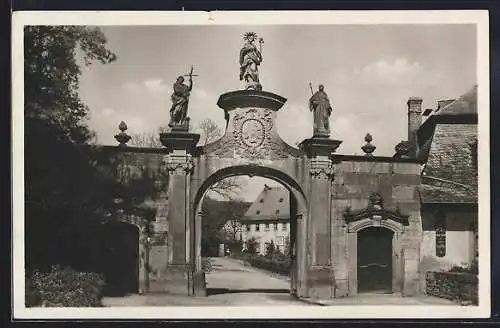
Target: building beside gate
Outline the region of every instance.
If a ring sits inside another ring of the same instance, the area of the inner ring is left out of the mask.
[[[440,101],[435,110],[426,110],[431,114],[416,130],[416,156],[423,162],[422,173],[422,184],[420,188],[421,211],[423,230],[420,267],[422,271],[445,269],[458,265],[462,266],[471,264],[478,256],[477,230],[478,220],[478,176],[477,155],[478,136],[477,85],[456,99]]]

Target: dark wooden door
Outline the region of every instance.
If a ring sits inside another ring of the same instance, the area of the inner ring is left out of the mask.
[[[377,227],[371,227],[361,230],[358,234],[358,247],[357,251],[358,261],[357,269],[358,285],[358,292],[392,292],[392,244],[393,232],[389,229]]]
[[[138,271],[139,251],[138,247],[139,237],[138,229],[133,225],[125,223],[108,223],[103,226],[102,231],[101,257],[102,269],[106,284],[104,291],[105,295],[114,296],[125,295],[125,294],[138,292],[138,281],[139,273]]]

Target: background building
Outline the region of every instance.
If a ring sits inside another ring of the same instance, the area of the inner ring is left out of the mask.
[[[253,237],[257,242],[257,253],[264,255],[266,250],[266,245],[272,241],[279,250],[284,252],[290,233],[290,220],[289,191],[283,187],[272,187],[265,185],[263,190],[249,208],[241,220],[242,228],[242,235],[245,248],[246,242]]]
[[[448,269],[453,266],[471,264],[477,257],[478,190],[477,145],[478,123],[477,104],[477,85],[457,99],[439,101],[436,109],[432,111],[428,110],[423,114],[432,113],[417,130],[415,147],[417,151],[417,155],[424,163],[422,171],[422,184],[420,189],[423,236],[421,251],[421,271],[444,269]]]

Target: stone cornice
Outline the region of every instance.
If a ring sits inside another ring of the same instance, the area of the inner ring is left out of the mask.
[[[358,221],[365,219],[380,220],[385,220],[390,219],[399,223],[406,226],[409,225],[409,215],[402,214],[397,210],[379,209],[371,208],[367,208],[362,210],[357,211],[353,211],[346,209],[343,214],[345,219],[347,223]]]
[[[313,179],[332,180],[334,177],[334,169],[331,161],[329,160],[314,160],[312,161],[311,162],[311,167],[309,172],[311,176]]]
[[[168,155],[165,162],[165,167],[169,174],[178,175],[189,174],[193,172],[194,166],[191,156],[181,155]]]
[[[350,223],[367,219],[378,221],[388,220],[389,219],[403,225],[409,225],[409,215],[402,214],[398,209],[390,209],[384,208],[384,201],[380,194],[376,192],[373,192],[369,199],[369,205],[364,209],[352,211],[349,207],[345,209],[343,215],[346,221],[346,223]]]

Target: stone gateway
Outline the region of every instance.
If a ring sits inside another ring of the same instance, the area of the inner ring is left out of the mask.
[[[374,156],[371,136],[367,141],[370,149],[366,155],[339,155],[335,153],[342,141],[329,138],[329,126],[324,124],[331,110],[327,97],[319,102],[311,98],[311,108],[322,113],[313,137],[302,141],[297,148],[288,145],[278,136],[276,120],[278,111],[285,110],[286,98],[248,85],[243,89],[221,94],[217,103],[227,120],[225,133],[219,140],[201,147],[196,145],[200,136],[185,130],[174,130],[160,134],[163,149],[143,149],[128,147],[115,147],[123,156],[123,160],[138,166],[147,162],[159,171],[157,179],[168,176],[168,184],[161,196],[152,203],[157,209],[154,234],[163,233],[167,237],[151,248],[147,261],[140,261],[139,280],[139,291],[157,291],[188,295],[206,295],[206,284],[201,255],[201,201],[210,186],[225,178],[239,175],[258,176],[275,180],[284,186],[289,194],[291,262],[291,293],[298,297],[328,299],[355,295],[364,292],[385,292],[400,293],[405,296],[417,295],[425,290],[422,284],[425,274],[424,257],[437,257],[422,241],[433,238],[428,232],[434,218],[425,213],[436,215],[446,209],[437,201],[431,200],[435,188],[443,188],[443,178],[439,185],[423,185],[421,171],[426,159],[419,156],[421,148],[432,159],[433,144],[418,144],[424,137],[432,140],[429,130],[419,131],[415,124],[420,111],[421,100],[411,98],[407,105],[410,119],[409,140],[397,146],[395,157]],[[248,83],[260,84],[252,70],[253,63],[243,55],[242,75]],[[446,107],[429,127],[446,121]],[[472,195],[470,203],[477,202],[473,188],[463,188],[463,195]],[[469,124],[466,119],[474,120],[470,112],[460,124]],[[249,48],[256,36],[248,35]],[[473,214],[462,221],[474,221]],[[149,265],[150,270],[142,270],[143,265]]]

